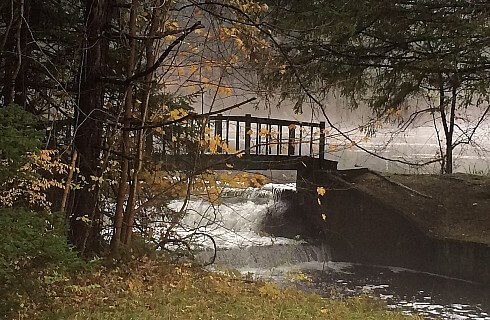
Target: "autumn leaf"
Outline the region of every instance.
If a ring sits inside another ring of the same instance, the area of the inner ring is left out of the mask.
[[[326,189],[324,187],[320,186],[321,187],[317,187],[317,192],[320,196],[324,196],[326,192]]]
[[[234,39],[236,44],[240,47],[243,47],[244,43],[243,42],[240,38],[236,38]]]
[[[269,134],[269,130],[268,129],[264,127],[263,129],[262,127],[259,133],[259,136],[265,136]]]
[[[246,132],[247,135],[251,135],[255,132],[251,129],[250,129]]]
[[[189,69],[191,73],[194,73],[199,69],[197,65],[195,64],[194,64],[190,66]]]
[[[323,214],[321,215],[323,220],[325,221],[326,219],[327,218],[325,213],[321,213]]]
[[[286,73],[286,65],[281,65],[279,68],[279,73],[283,75]]]

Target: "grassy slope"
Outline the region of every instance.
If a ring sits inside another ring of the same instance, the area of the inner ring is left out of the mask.
[[[380,304],[365,297],[360,297],[342,301],[323,299],[316,295],[302,293],[291,289],[279,290],[272,284],[249,282],[189,267],[172,265],[149,260],[110,270],[102,269],[72,280],[56,283],[49,286],[49,299],[52,303],[34,303],[26,306],[25,310],[15,318],[36,319],[174,319],[287,319],[422,319],[414,317],[406,317],[398,313],[386,310]]]

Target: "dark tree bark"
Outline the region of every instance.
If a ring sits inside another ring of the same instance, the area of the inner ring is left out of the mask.
[[[82,254],[96,250],[98,235],[98,231],[91,226],[100,225],[93,219],[98,216],[97,201],[97,187],[90,176],[99,176],[100,154],[103,138],[103,119],[101,111],[104,103],[104,88],[100,80],[105,73],[105,69],[108,50],[108,43],[104,36],[104,32],[108,30],[112,15],[113,0],[85,0],[86,26],[82,64],[81,69],[80,90],[78,98],[78,106],[76,114],[76,132],[74,141],[75,147],[78,153],[80,174],[87,178],[88,184],[76,193],[73,210],[71,215],[69,236],[72,243]]]
[[[2,96],[3,96],[4,105],[8,105],[14,102],[15,95],[16,81],[22,65],[22,31],[24,23],[25,0],[20,0],[17,5],[17,9],[15,13],[12,13],[15,19],[9,29],[5,36],[5,50],[3,53],[5,71],[4,72]]]

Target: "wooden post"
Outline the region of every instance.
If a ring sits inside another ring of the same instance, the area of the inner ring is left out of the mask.
[[[313,135],[314,125],[313,127],[310,123],[310,139],[309,143],[310,155],[308,156],[313,157],[314,157],[313,152]]]
[[[325,122],[320,122],[320,131],[319,150],[319,158],[321,159],[325,159]]]
[[[240,149],[240,121],[237,121],[236,124],[235,141],[235,150],[238,152]]]
[[[302,123],[300,123],[300,127],[299,131],[300,129],[299,138],[299,156],[302,156],[302,146],[303,132],[303,128]]]
[[[278,135],[277,140],[278,138],[277,151],[277,155],[281,155],[282,151],[282,125],[278,125]]]
[[[288,155],[291,156],[295,154],[295,126],[291,125],[289,126],[288,145]]]
[[[244,134],[245,140],[245,154],[249,155],[250,154],[251,136],[249,133],[250,133],[251,127],[251,114],[246,114],[245,117],[246,117],[245,124],[245,130]]]
[[[261,129],[261,123],[259,122],[257,122],[256,127],[256,145],[255,149],[256,149],[255,153],[258,154],[260,154],[261,149],[260,151],[261,138],[259,134]]]
[[[215,136],[219,136],[220,142],[223,141],[222,128],[222,116],[223,115],[219,114],[216,116],[215,125]],[[221,153],[222,152],[222,148],[219,146],[218,145],[217,152],[217,153]]]
[[[227,148],[229,148],[229,132],[230,122],[228,118],[226,120],[226,140],[225,140]],[[227,151],[226,153],[228,153]]]

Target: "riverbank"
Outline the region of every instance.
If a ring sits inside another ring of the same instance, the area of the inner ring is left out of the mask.
[[[370,171],[359,171],[357,175],[355,172],[347,172],[343,175],[346,180],[384,202],[397,208],[402,211],[416,223],[425,232],[438,239],[447,239],[485,244],[490,246],[490,176],[485,176],[465,174],[439,175],[380,174]]]
[[[101,268],[74,278],[69,278],[59,275],[51,280],[45,288],[34,288],[30,297],[24,297],[22,310],[14,317],[18,319],[176,319],[282,319],[377,319],[382,320],[395,319],[423,319],[415,316],[405,316],[398,312],[388,311],[383,303],[363,296],[341,300],[326,299],[314,294],[308,294],[292,289],[279,289],[274,284],[246,280],[240,276],[235,276],[213,273],[186,265],[175,265],[148,259],[141,259],[135,262],[112,269]]]
[[[331,171],[322,170],[303,172],[298,181],[298,189],[282,197],[288,204],[288,211],[281,215],[269,215],[264,224],[265,231],[276,236],[292,237],[299,235],[313,243],[323,243],[330,247],[330,258],[334,261],[347,261],[367,264],[403,267],[486,284],[490,281],[490,190],[490,177],[458,174],[452,175],[387,175],[364,169],[349,170]],[[320,194],[317,190],[326,190]]]

